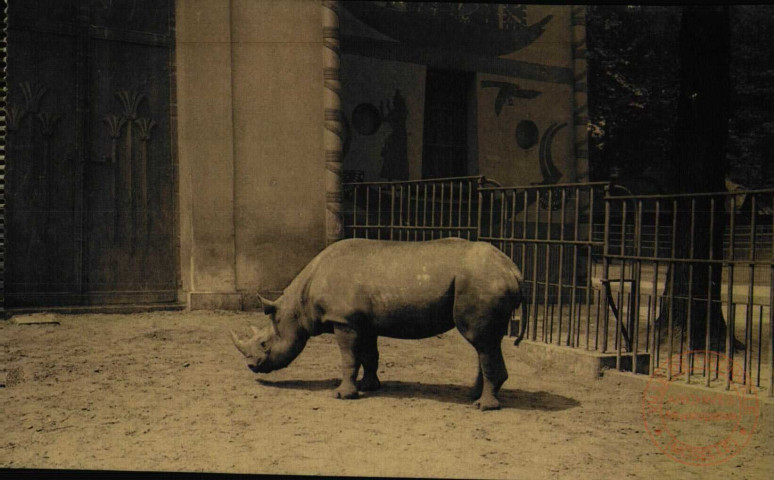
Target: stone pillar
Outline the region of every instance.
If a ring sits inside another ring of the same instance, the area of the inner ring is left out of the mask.
[[[183,291],[188,293],[187,303],[190,309],[240,309],[241,297],[236,290],[234,208],[234,141],[232,83],[232,50],[231,3],[220,0],[176,0],[176,44],[178,136],[177,143],[179,161],[180,248]]]
[[[588,119],[587,78],[586,16],[586,6],[571,6],[571,18],[570,22],[574,81],[573,94],[573,120],[575,132],[575,141],[574,146],[576,162],[576,182],[589,182],[588,143],[588,133],[587,129]]]
[[[326,246],[331,244],[342,238],[343,232],[341,213],[341,189],[343,133],[343,127],[341,107],[340,55],[338,1],[332,0],[322,0],[323,51],[323,63],[324,81],[323,98],[325,130],[323,140],[326,170],[325,171],[326,207]]]

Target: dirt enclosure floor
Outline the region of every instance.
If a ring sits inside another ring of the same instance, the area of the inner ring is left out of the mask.
[[[476,353],[456,331],[418,342],[379,338],[381,390],[348,402],[331,397],[339,376],[339,350],[330,334],[314,338],[289,368],[266,375],[251,374],[227,333],[230,327],[247,336],[250,324],[262,327],[269,321],[262,314],[241,312],[160,312],[128,315],[46,315],[59,324],[20,325],[0,320],[0,432],[0,467],[270,473],[339,475],[480,478],[677,478],[682,480],[715,478],[766,479],[774,472],[774,407],[761,403],[760,422],[748,445],[733,459],[714,467],[680,465],[663,454],[650,439],[643,422],[642,387],[609,379],[592,381],[560,376],[517,361],[511,340],[505,338],[503,348],[510,375],[501,393],[502,410],[481,412],[472,407],[466,394],[476,372]]]

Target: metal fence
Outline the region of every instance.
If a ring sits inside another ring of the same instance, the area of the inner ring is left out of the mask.
[[[405,241],[419,241],[454,236],[473,240],[477,239],[478,199],[478,187],[492,183],[482,176],[471,176],[428,180],[393,182],[368,182],[344,183],[342,212],[345,234],[347,238],[368,238]]]
[[[728,390],[732,382],[743,386],[748,393],[764,385],[772,397],[774,361],[774,331],[772,327],[772,286],[774,282],[774,261],[772,235],[772,207],[774,190],[703,194],[606,196],[604,229],[605,246],[601,276],[611,285],[606,303],[619,305],[613,333],[617,367],[621,367],[622,351],[631,355],[632,371],[637,372],[639,354],[645,354],[648,361],[647,370],[653,372],[659,365],[665,368],[667,378],[681,374],[688,383],[721,384]],[[726,358],[723,366],[715,355],[712,363],[710,350],[724,352]]]
[[[407,241],[419,241],[451,236],[490,242],[507,254],[522,269],[529,316],[523,320],[517,311],[510,331],[518,329],[518,322],[527,321],[527,335],[531,340],[614,355],[616,368],[643,374],[665,365],[668,376],[683,374],[688,382],[709,385],[742,385],[749,392],[764,385],[772,396],[774,363],[773,295],[774,275],[774,190],[688,195],[636,195],[611,183],[503,186],[482,176],[400,182],[357,182],[344,184],[344,224],[346,236]],[[711,364],[709,348],[726,353],[726,365]]]

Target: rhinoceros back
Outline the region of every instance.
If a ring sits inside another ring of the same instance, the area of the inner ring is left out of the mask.
[[[423,242],[399,242],[357,239],[339,241],[319,254],[287,288],[284,297],[293,296],[307,319],[302,320],[312,334],[328,331],[325,322],[344,322],[373,330],[375,334],[401,338],[422,338],[450,330],[455,324],[455,317],[485,317],[484,321],[495,321],[497,330],[505,330],[510,312],[518,305],[520,273],[508,257],[489,244],[458,239],[446,239]]]

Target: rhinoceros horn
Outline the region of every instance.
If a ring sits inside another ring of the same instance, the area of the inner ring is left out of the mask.
[[[250,326],[253,332],[253,336],[249,339],[244,341],[240,339],[236,333],[232,330],[230,330],[232,340],[237,349],[244,355],[247,356],[250,354],[250,344],[254,342],[258,339],[260,332],[255,326]]]

